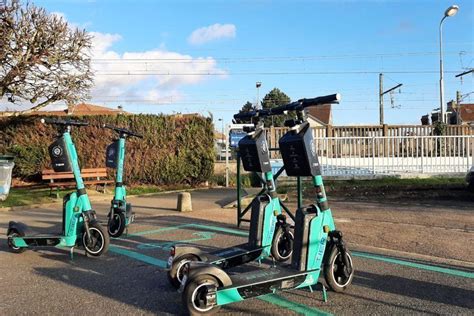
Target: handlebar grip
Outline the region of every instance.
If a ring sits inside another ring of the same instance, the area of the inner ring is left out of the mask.
[[[129,135],[132,136],[143,139],[143,135],[132,132],[130,132]]]
[[[300,105],[300,103],[301,102],[298,101],[294,102],[273,108],[271,108],[270,113],[270,115],[279,115],[284,114],[285,111],[290,111],[297,110]]]
[[[242,112],[234,115],[233,117],[238,120],[247,119],[251,118],[257,115],[257,112],[255,111],[252,111],[248,112]]]
[[[129,136],[135,136],[133,137],[143,138],[143,136],[141,135],[126,129],[117,127],[107,124],[103,124],[102,126],[103,128],[107,128],[115,131],[119,133],[125,134]]]
[[[320,105],[324,104],[337,103],[341,100],[341,96],[339,93],[335,93],[337,94],[334,94],[323,96],[308,99],[304,99],[298,100],[300,101],[304,109],[306,107]]]

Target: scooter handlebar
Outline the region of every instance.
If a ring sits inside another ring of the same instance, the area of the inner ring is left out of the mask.
[[[335,93],[337,94],[334,94],[307,99],[300,99],[299,102],[301,102],[303,108],[325,104],[337,103],[341,100],[341,96],[339,93]]]
[[[107,124],[103,124],[102,126],[103,128],[107,128],[115,131],[120,134],[124,134],[130,136],[136,137],[139,138],[143,138],[143,136],[141,135],[126,129],[117,127]]]
[[[41,123],[46,124],[56,125],[69,126],[88,126],[89,124],[88,122],[84,122],[71,120],[51,119],[52,118],[42,118],[41,121]]]
[[[332,103],[338,103],[341,99],[341,95],[338,93],[329,95],[306,99],[306,98],[284,105],[273,108],[270,111],[270,115],[280,115],[287,111],[300,111],[307,107],[320,105]]]
[[[271,111],[268,109],[261,109],[259,110],[251,111],[247,112],[243,112],[233,115],[234,119],[239,120],[249,119],[255,117],[265,117],[271,115]]]

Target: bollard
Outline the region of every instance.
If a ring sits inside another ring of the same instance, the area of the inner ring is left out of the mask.
[[[179,194],[178,192],[177,211],[182,212],[188,212],[192,211],[191,194],[188,192],[180,192]]]

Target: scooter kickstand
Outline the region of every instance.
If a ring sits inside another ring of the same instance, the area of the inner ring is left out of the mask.
[[[74,246],[70,248],[70,260],[73,261],[74,253]]]
[[[322,284],[322,290],[323,302],[326,303],[328,301],[327,296],[327,292],[326,288],[324,284]]]

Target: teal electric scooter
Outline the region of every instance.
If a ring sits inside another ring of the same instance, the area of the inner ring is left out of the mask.
[[[93,256],[99,256],[103,254],[108,250],[109,242],[109,237],[105,229],[96,219],[96,213],[92,208],[82,179],[78,162],[78,158],[76,150],[70,134],[70,130],[72,126],[87,126],[89,123],[69,120],[42,119],[42,123],[51,124],[57,126],[59,133],[56,140],[48,148],[54,171],[59,172],[73,172],[76,184],[76,191],[68,194],[63,199],[63,208],[62,231],[57,234],[45,235],[37,235],[27,234],[28,226],[20,222],[10,221],[7,232],[8,240],[8,245],[11,251],[17,253],[23,252],[26,248],[39,247],[70,247],[72,257],[74,246],[81,245],[85,248],[86,254]]]
[[[111,207],[108,216],[108,232],[111,237],[116,238],[120,237],[123,233],[134,220],[135,214],[133,213],[131,204],[126,202],[126,188],[123,183],[124,162],[125,158],[126,140],[127,137],[134,137],[143,138],[142,136],[126,129],[104,124],[103,127],[113,130],[118,133],[119,138],[107,147],[106,154],[106,166],[110,168],[116,169],[116,175],[114,197],[111,202]]]
[[[187,263],[193,261],[206,262],[222,269],[228,269],[256,260],[262,260],[268,258],[281,262],[288,260],[291,256],[293,245],[293,233],[290,226],[286,221],[286,216],[282,214],[282,206],[277,194],[269,156],[269,150],[261,119],[268,115],[268,111],[262,110],[238,114],[233,117],[238,120],[251,118],[254,126],[248,126],[243,130],[248,134],[239,141],[238,148],[245,171],[262,173],[264,178],[265,191],[254,199],[252,205],[248,242],[228,249],[211,252],[205,252],[196,247],[183,244],[174,245],[171,249],[168,261],[168,279],[174,287],[179,288],[186,271]]]
[[[279,115],[289,111],[297,111],[298,119],[286,121],[286,125],[291,129],[279,141],[280,148],[287,176],[310,176],[317,193],[315,204],[303,207],[297,210],[294,230],[295,234],[291,264],[278,266],[241,273],[228,273],[216,266],[201,262],[193,262],[187,263],[188,274],[183,277],[182,286],[182,300],[188,313],[192,315],[198,315],[216,312],[221,305],[237,302],[250,298],[273,293],[277,291],[310,287],[317,284],[322,270],[328,286],[336,292],[342,292],[351,284],[354,273],[352,258],[344,243],[341,232],[336,229],[332,215],[325,193],[320,166],[314,145],[311,128],[305,119],[303,111],[305,107],[338,102],[340,98],[339,94],[311,99],[304,99],[271,110],[272,114]]]

